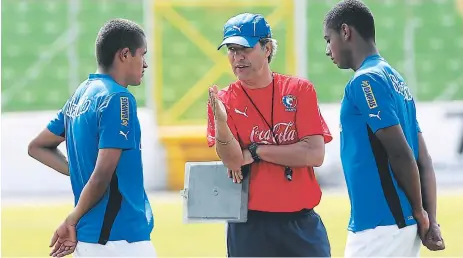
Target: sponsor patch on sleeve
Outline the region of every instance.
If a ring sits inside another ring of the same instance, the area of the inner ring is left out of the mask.
[[[376,99],[373,92],[370,84],[369,81],[366,80],[361,82],[362,89],[367,103],[369,108],[372,109],[378,107]]]
[[[128,126],[129,120],[129,101],[128,97],[120,97],[120,107],[121,125],[126,126]]]

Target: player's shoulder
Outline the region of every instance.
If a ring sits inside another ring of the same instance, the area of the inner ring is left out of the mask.
[[[107,94],[110,95],[125,96],[129,97],[133,97],[133,95],[127,88],[120,85],[113,81],[104,81],[105,87],[107,90]]]
[[[399,74],[385,59],[381,58],[382,59],[377,59],[367,62],[358,69],[354,74],[351,81],[361,81],[365,79],[376,80],[381,82],[388,82],[388,74]]]
[[[352,86],[368,84],[382,84],[387,83],[387,74],[384,69],[384,67],[379,65],[375,65],[375,66],[366,67],[358,70],[355,72],[348,84],[348,86]]]
[[[357,70],[354,74],[352,78],[352,80],[356,80],[360,79],[371,78],[381,76],[382,70],[381,72],[381,68],[376,66],[371,66],[373,67],[367,67]]]
[[[133,96],[129,90],[125,87],[119,84],[108,76],[104,75],[94,74],[90,74],[89,78],[83,83],[83,87],[88,89],[88,90],[92,91],[95,96],[103,96],[122,95]]]
[[[112,81],[102,80],[103,86],[98,88],[100,96],[101,96],[106,99],[110,99],[123,98],[128,99],[131,101],[135,101],[135,98],[133,94],[126,88]]]
[[[113,107],[117,106],[123,108],[136,108],[137,104],[136,100],[132,93],[124,87],[117,85],[118,86],[113,88],[109,87],[103,87],[94,95],[99,106],[98,110],[103,110],[110,106]]]

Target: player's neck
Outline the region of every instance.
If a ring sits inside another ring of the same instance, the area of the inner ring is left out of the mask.
[[[251,89],[255,89],[264,88],[268,86],[272,82],[273,78],[273,74],[271,70],[269,69],[268,69],[260,75],[255,78],[248,80],[240,80],[242,85],[247,88]]]
[[[124,87],[127,88],[128,85],[123,78],[123,76],[119,73],[117,72],[113,69],[106,70],[101,68],[98,68],[96,73],[101,74],[109,75],[115,82]]]
[[[375,44],[373,43],[369,43],[365,42],[364,44],[359,44],[359,46],[353,55],[353,65],[352,70],[357,71],[365,60],[368,57],[375,54],[379,54]]]

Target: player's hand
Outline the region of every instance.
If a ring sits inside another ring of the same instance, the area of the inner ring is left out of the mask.
[[[254,162],[254,160],[249,150],[248,149],[244,149],[243,152],[244,163],[243,166],[246,165],[250,164]]]
[[[423,209],[422,209],[419,211],[414,212],[414,218],[417,220],[418,224],[418,232],[421,239],[424,244],[424,240],[425,242],[427,232],[428,232],[430,227],[430,223],[429,218],[427,212]]]
[[[216,85],[213,85],[213,86],[209,88],[209,100],[208,100],[210,104],[211,105],[215,120],[221,122],[226,122],[227,120],[227,113],[224,105],[220,99],[218,97],[218,89]]]
[[[425,238],[425,242],[424,240],[423,243],[429,250],[434,251],[444,250],[445,248],[445,244],[443,239],[441,235],[440,226],[436,223],[431,223],[431,224]]]
[[[243,175],[242,174],[241,169],[237,170],[228,170],[228,177],[232,179],[234,183],[241,183],[243,179]]]
[[[71,222],[68,218],[58,227],[53,236],[49,247],[53,247],[52,252],[51,250],[50,256],[57,257],[62,257],[70,254],[74,252],[77,244],[76,233],[76,223]]]

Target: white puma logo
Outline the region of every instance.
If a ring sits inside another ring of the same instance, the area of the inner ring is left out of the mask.
[[[247,109],[247,107],[245,107],[244,111],[241,111],[235,108],[235,110],[234,111],[238,114],[242,115],[246,117],[248,117],[247,113],[246,115]]]
[[[241,27],[244,25],[239,26],[239,27],[235,25],[233,25],[232,28],[235,29],[241,33]]]
[[[380,115],[379,117],[380,112],[379,110],[377,114],[369,114],[370,119],[371,118],[375,117],[379,119],[380,120],[381,120]]]
[[[126,138],[126,140],[128,140],[128,136],[127,136],[129,132],[128,130],[127,133],[125,133],[121,131],[118,133]]]

